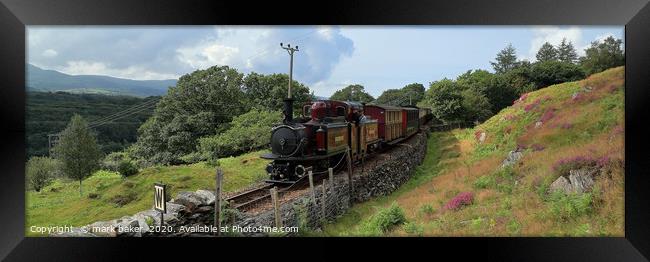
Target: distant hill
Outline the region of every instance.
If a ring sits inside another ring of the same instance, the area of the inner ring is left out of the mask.
[[[96,75],[70,75],[52,70],[45,70],[30,64],[26,64],[27,89],[30,91],[63,91],[71,93],[87,93],[117,95],[125,95],[142,97],[151,96],[157,96],[166,94],[168,87],[176,85],[177,80],[173,79],[167,80],[134,80]]]

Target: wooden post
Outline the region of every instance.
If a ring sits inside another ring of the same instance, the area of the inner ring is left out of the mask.
[[[321,218],[324,223],[326,220],[326,215],[325,217],[326,211],[326,203],[327,191],[326,187],[327,183],[327,179],[324,179],[322,185],[322,198],[321,205],[322,203],[321,214]]]
[[[308,174],[310,189],[312,201],[315,205],[316,204],[315,193],[313,179],[313,175],[312,171],[309,171]]]
[[[215,204],[214,208],[215,212],[214,220],[214,224],[217,230],[214,235],[220,235],[220,229],[221,223],[220,219],[221,207],[221,191],[222,185],[223,173],[221,169],[217,169],[216,174],[216,181],[215,200]]]
[[[282,222],[281,218],[279,202],[278,195],[277,187],[274,187],[270,189],[270,190],[272,201],[274,208],[275,226],[278,227],[282,227]]]
[[[353,190],[352,173],[352,166],[351,159],[350,150],[349,147],[346,153],[346,158],[348,170],[348,182],[350,195],[350,199],[352,199]]]

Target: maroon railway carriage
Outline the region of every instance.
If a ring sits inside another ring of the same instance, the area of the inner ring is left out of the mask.
[[[402,117],[401,108],[397,107],[388,106],[380,105],[366,105],[365,108],[364,113],[371,118],[378,120],[379,137],[384,143],[389,143],[403,137],[402,132]]]

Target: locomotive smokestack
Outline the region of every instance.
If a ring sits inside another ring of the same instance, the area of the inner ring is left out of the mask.
[[[289,43],[286,47],[281,43],[280,42],[281,47],[289,52],[290,58],[289,83],[288,84],[288,95],[286,99],[284,101],[284,111],[285,117],[284,121],[286,125],[293,122],[293,103],[291,86],[292,84],[293,59],[293,56],[294,52],[299,51],[297,46],[293,49]]]
[[[288,99],[284,99],[284,112],[283,110],[285,117],[284,122],[288,124],[289,123],[293,122],[293,118],[292,120],[293,114],[293,99],[291,98],[286,98]]]

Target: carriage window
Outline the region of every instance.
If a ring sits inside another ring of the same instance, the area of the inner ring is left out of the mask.
[[[345,116],[345,108],[341,106],[338,106],[336,109],[337,116]]]
[[[303,109],[303,116],[310,116],[311,114],[311,105],[305,105]]]

